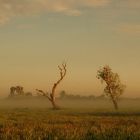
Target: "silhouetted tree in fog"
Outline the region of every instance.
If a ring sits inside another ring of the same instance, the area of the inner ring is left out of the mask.
[[[11,88],[10,86],[10,97],[12,97],[16,95],[24,95],[24,91],[22,86],[15,86],[17,87],[12,86]]]
[[[47,97],[52,104],[54,110],[55,109],[59,109],[59,108],[56,104],[55,98],[56,96],[56,92],[55,92],[57,87],[63,79],[65,76],[67,71],[66,68],[66,63],[62,64],[62,66],[58,66],[60,73],[60,77],[57,81],[56,84],[55,82],[52,88],[51,93],[45,92],[42,90],[36,89],[37,92],[41,95]]]
[[[60,98],[65,98],[67,95],[65,91],[64,90],[59,93],[60,95],[59,99]]]
[[[106,87],[105,87],[104,91],[109,98],[110,96],[110,98],[112,101],[116,110],[118,110],[118,105],[117,101],[120,96],[121,95],[123,94],[125,87],[125,85],[121,84],[121,82],[118,74],[117,73],[113,73],[110,67],[108,66],[104,66],[104,67],[98,70],[97,73],[97,77],[99,80],[100,78],[102,83],[104,82],[106,83]]]

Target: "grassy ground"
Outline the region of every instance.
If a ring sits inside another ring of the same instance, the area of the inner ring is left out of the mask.
[[[61,110],[39,109],[32,109],[24,108],[20,109],[12,109],[8,110],[2,109],[0,111],[0,139],[3,140],[140,140],[140,115],[127,114],[119,112],[118,113],[110,112],[95,112],[91,110],[89,111],[83,110],[85,111],[77,110]]]
[[[53,110],[48,107],[34,106],[36,107],[27,106],[27,104],[24,106],[14,106],[10,107],[10,103],[5,103],[5,106],[1,104],[0,111],[0,140],[140,140],[140,113],[139,109],[131,110],[124,108],[117,112],[116,112],[111,108],[106,108],[96,106],[92,107],[83,108],[79,107],[73,108],[66,108],[59,110]],[[6,105],[7,104],[9,105],[9,107]]]

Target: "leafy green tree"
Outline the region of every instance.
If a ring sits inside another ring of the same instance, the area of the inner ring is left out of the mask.
[[[117,102],[120,96],[121,95],[122,95],[126,86],[121,83],[119,75],[117,73],[113,73],[111,69],[107,64],[106,66],[105,66],[97,71],[97,77],[99,80],[100,78],[102,83],[105,82],[106,84],[106,88],[105,86],[104,91],[106,94],[112,101],[114,105],[114,107],[117,111],[118,109],[118,102]]]

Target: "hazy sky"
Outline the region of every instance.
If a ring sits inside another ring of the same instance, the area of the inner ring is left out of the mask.
[[[127,85],[125,96],[140,97],[140,20],[140,0],[0,0],[0,62],[1,66],[0,73],[0,85],[1,95],[6,95],[9,91],[10,86],[21,85],[25,87],[25,91],[34,91],[34,89],[39,88],[46,90],[50,90],[53,84],[59,78],[59,72],[57,66],[65,60],[67,61],[67,73],[66,77],[59,87],[58,91],[63,89],[70,93],[83,94],[93,94],[98,95],[102,94],[104,87],[96,77],[96,74],[99,67],[107,64],[111,66],[113,71],[119,73],[123,83]]]

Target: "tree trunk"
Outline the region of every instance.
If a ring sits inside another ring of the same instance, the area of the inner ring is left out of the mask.
[[[114,105],[115,110],[118,110],[118,105],[116,100],[115,100],[113,95],[112,94],[111,89],[109,89],[110,93],[110,96],[112,101]]]
[[[112,99],[114,106],[115,110],[118,110],[118,105],[117,101],[113,98]]]
[[[53,109],[55,110],[60,109],[57,105],[56,106],[55,100],[53,100],[51,101]]]

